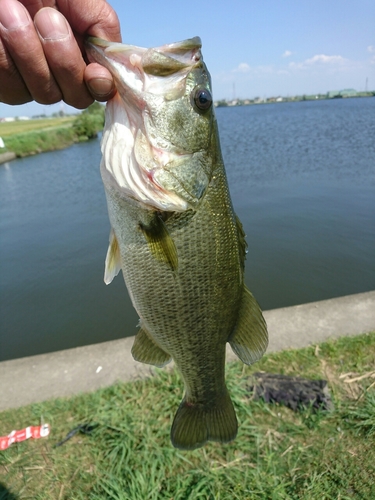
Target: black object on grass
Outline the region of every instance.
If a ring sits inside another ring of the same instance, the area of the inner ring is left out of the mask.
[[[254,400],[262,399],[267,403],[278,403],[286,406],[295,411],[310,407],[316,410],[333,410],[333,404],[326,380],[311,380],[298,377],[293,377],[279,374],[263,373],[258,372],[253,374],[253,383],[249,388],[254,394]]]

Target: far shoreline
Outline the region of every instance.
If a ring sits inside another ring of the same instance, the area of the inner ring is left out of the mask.
[[[0,153],[0,165],[4,164],[15,159],[31,156],[41,153],[65,149],[77,143],[88,141],[97,137],[98,133],[101,132],[104,121],[104,106],[99,105],[99,108],[92,105],[93,109],[87,114],[84,112],[79,116],[84,122],[92,118],[97,123],[84,123],[79,125],[75,131],[73,120],[71,120],[69,126],[61,124],[61,126],[48,128],[43,127],[23,132],[11,134],[4,137],[7,144],[6,151]],[[274,104],[296,102],[294,103],[307,102],[315,102],[323,100],[337,100],[338,97],[348,99],[370,97],[375,97],[375,91],[350,96],[336,95],[329,97],[325,95],[313,96],[300,96],[293,98],[271,98],[264,100],[247,100],[237,99],[230,101],[223,100],[215,101],[215,108],[224,108],[241,107],[265,104]],[[34,122],[38,120],[30,119],[23,123]],[[22,121],[14,120],[22,127]],[[4,123],[0,123],[0,136],[1,134],[1,126]],[[69,117],[61,117],[63,121]]]
[[[5,119],[0,122],[0,134],[2,146],[5,146],[5,150],[0,150],[0,165],[16,158],[21,158],[34,155],[39,153],[64,149],[74,144],[87,141],[91,139],[97,138],[98,132],[102,130],[104,125],[104,106],[99,103],[94,102],[91,106],[78,115],[47,117],[36,119]]]

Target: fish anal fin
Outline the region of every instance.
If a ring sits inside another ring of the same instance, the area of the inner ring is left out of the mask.
[[[111,229],[109,239],[109,245],[105,261],[105,266],[104,281],[107,285],[111,283],[114,278],[119,272],[121,269],[121,257],[118,242],[113,229]]]
[[[214,404],[207,405],[199,404],[191,404],[185,398],[182,402],[176,413],[171,430],[171,440],[174,447],[186,450],[193,450],[203,445],[208,441],[216,441],[225,443],[231,441],[236,437],[238,425],[233,405],[227,390],[223,392]]]
[[[137,333],[131,351],[132,355],[135,360],[146,364],[150,364],[159,367],[163,367],[172,360],[171,356],[158,346],[147,333],[142,327]]]
[[[259,360],[266,350],[268,343],[268,335],[266,323],[260,308],[250,291],[244,285],[244,290],[238,318],[234,332],[228,341],[232,349],[242,362],[249,365]]]
[[[144,235],[151,253],[156,259],[167,264],[171,269],[173,271],[177,270],[178,262],[177,250],[174,242],[162,218],[156,213],[154,217],[149,225],[139,224],[140,229]]]

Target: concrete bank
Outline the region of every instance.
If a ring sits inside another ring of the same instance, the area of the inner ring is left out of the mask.
[[[87,392],[110,385],[117,381],[128,381],[152,373],[152,368],[134,361],[130,353],[133,337],[36,356],[7,361],[0,363],[0,410],[22,406],[30,403],[39,402],[52,398],[68,396],[82,392]],[[300,348],[333,338],[375,331],[375,291],[264,312],[268,326],[270,340],[268,352],[278,351],[289,348]],[[228,352],[228,360],[237,359],[229,347]]]
[[[0,153],[0,165],[4,163],[8,162],[15,159],[16,158],[16,154],[12,152],[6,152],[4,153]]]

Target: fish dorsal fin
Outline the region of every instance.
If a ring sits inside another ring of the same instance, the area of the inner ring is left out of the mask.
[[[149,225],[139,224],[139,226],[146,239],[149,248],[152,255],[158,260],[167,264],[171,269],[173,271],[177,270],[178,262],[177,250],[174,242],[168,231],[167,227],[161,217],[156,212],[154,217],[151,221]]]
[[[146,332],[144,328],[141,328],[137,333],[131,351],[134,359],[140,362],[153,365],[159,367],[163,367],[172,360],[171,356],[159,347],[152,339],[150,335]]]
[[[260,359],[266,350],[268,343],[268,336],[267,327],[260,308],[250,291],[249,291],[245,285],[238,319],[234,332],[229,340],[232,349],[236,355],[240,358],[242,362],[249,365]]]
[[[104,281],[107,285],[111,283],[114,278],[119,272],[121,268],[121,259],[119,247],[117,239],[114,232],[112,228],[111,229],[109,239],[109,245],[105,261],[105,266]]]

